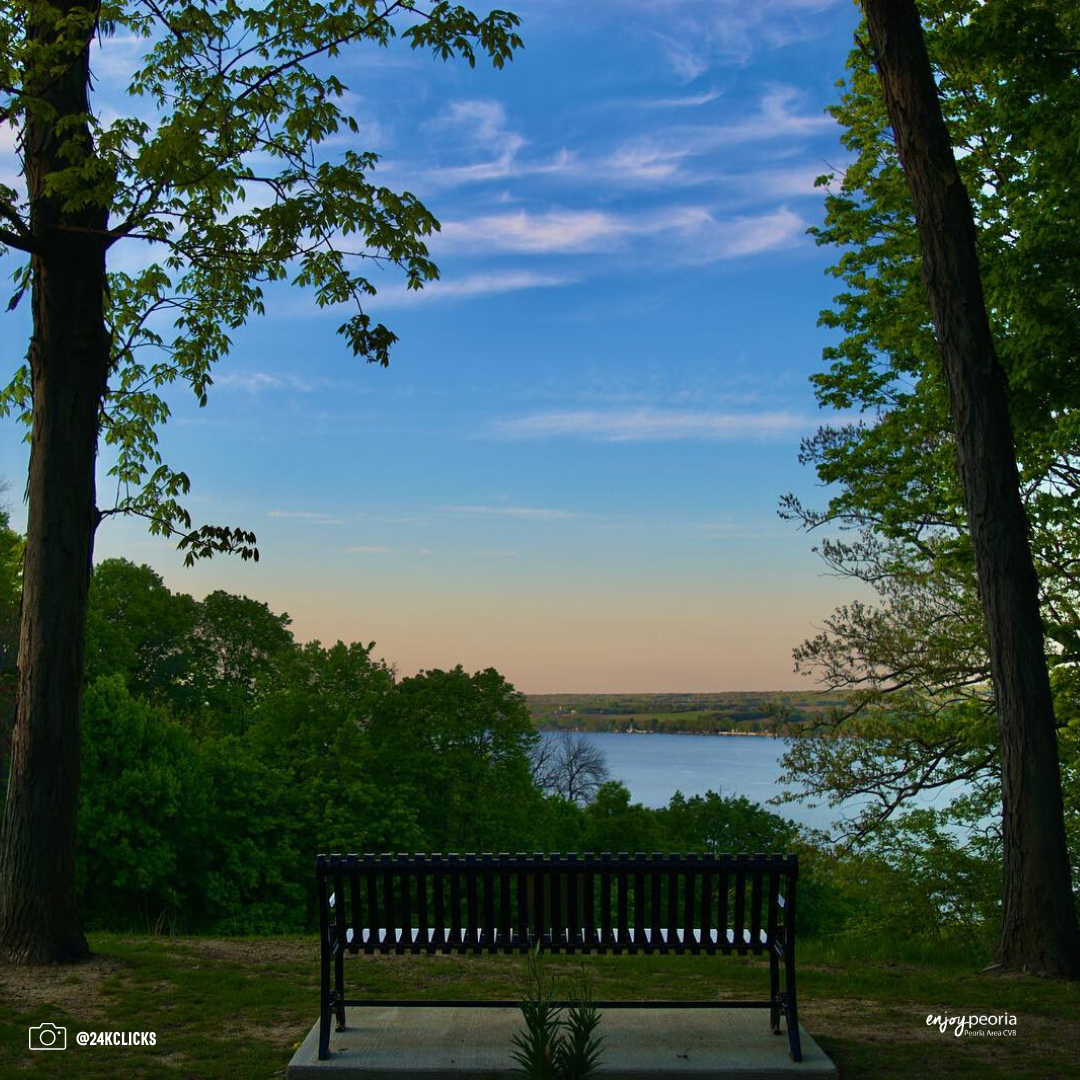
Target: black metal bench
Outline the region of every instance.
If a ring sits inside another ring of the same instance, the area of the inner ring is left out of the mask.
[[[331,1017],[336,1014],[338,1032],[345,1029],[345,1006],[518,1006],[518,1001],[387,1000],[346,998],[344,983],[344,953],[524,952],[535,946],[556,953],[645,953],[768,954],[770,966],[770,994],[766,1000],[648,1001],[597,1001],[598,1008],[769,1008],[771,1030],[780,1034],[780,1018],[785,1017],[791,1058],[801,1062],[795,983],[794,905],[798,863],[795,855],[629,855],[624,853],[580,856],[321,855],[316,859],[321,946],[320,1060],[329,1057]]]

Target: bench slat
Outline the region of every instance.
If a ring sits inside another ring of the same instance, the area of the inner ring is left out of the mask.
[[[416,900],[417,923],[422,935],[421,940],[424,945],[430,944],[430,929],[428,917],[428,881],[427,868],[428,860],[426,856],[417,860]]]
[[[750,940],[757,941],[760,935],[761,921],[761,910],[763,874],[768,870],[764,854],[755,854],[755,871],[752,878],[751,889]]]
[[[600,942],[606,945],[612,941],[612,907],[611,876],[610,867],[611,857],[609,853],[604,853],[602,857],[600,908]]]
[[[403,928],[411,930],[412,922],[411,881],[412,875],[410,871],[412,861],[405,857],[405,867],[398,877],[400,884],[400,922]],[[410,933],[407,939],[411,945],[412,937]]]
[[[617,882],[618,896],[617,924],[616,928],[617,932],[615,939],[616,943],[620,945],[626,941],[629,928],[629,871],[627,865],[629,858],[628,853],[620,853]]]
[[[538,944],[544,943],[546,932],[544,925],[544,915],[546,908],[544,897],[545,877],[541,870],[542,856],[536,854],[533,861],[533,872],[532,876],[533,886],[533,941]]]
[[[433,940],[437,945],[446,943],[445,919],[446,915],[445,909],[444,880],[445,876],[441,869],[441,863],[436,863],[436,856],[432,856],[432,895],[434,914],[434,931]]]
[[[394,894],[394,877],[392,867],[392,855],[384,854],[381,859],[382,903],[383,916],[388,927],[396,926]]]
[[[568,943],[576,947],[580,946],[584,940],[584,875],[578,872],[575,865],[566,876],[566,921],[568,925],[567,936]],[[576,861],[576,856],[571,856],[571,862]]]
[[[466,855],[465,864],[466,910],[466,931],[468,944],[479,945],[479,931],[477,890],[478,886],[475,857],[474,855]]]
[[[483,890],[482,913],[482,932],[483,940],[488,946],[490,951],[494,951],[496,929],[494,887],[494,878],[491,866],[491,854],[484,854],[482,861],[482,884]]]
[[[509,856],[505,853],[500,855],[499,864],[499,908],[498,929],[501,940],[509,943],[512,939],[513,914],[511,904],[511,880],[509,872]]]
[[[634,926],[641,927],[647,926],[646,895],[644,865],[644,854],[636,853],[634,859],[634,898],[633,902],[634,918]],[[637,951],[633,947],[638,943],[631,938],[632,951]]]
[[[729,902],[730,876],[722,867],[718,876],[718,902],[716,924],[716,928],[725,928],[728,924],[729,918],[728,914]]]
[[[778,854],[774,854],[771,858],[771,865],[769,877],[769,886],[767,914],[767,936],[770,943],[776,941],[778,924],[779,911],[781,906],[779,892],[781,871],[780,862],[782,857]]]
[[[449,876],[450,890],[450,927],[451,931],[450,940],[455,944],[460,944],[462,931],[461,920],[461,868],[457,855],[451,855]]]
[[[649,928],[652,932],[648,939],[648,945],[652,945],[653,940],[659,940],[661,928],[663,924],[661,905],[661,898],[663,879],[661,869],[663,861],[663,856],[655,852],[652,858],[653,865],[651,874],[649,906],[650,912]]]
[[[529,902],[529,876],[525,868],[524,856],[518,856],[519,864],[516,870],[517,900],[517,915],[516,924],[518,937],[526,942],[530,937]]]
[[[666,918],[665,923],[668,934],[668,942],[669,946],[673,943],[681,945],[681,931],[677,929],[682,925],[679,908],[679,897],[680,875],[679,871],[673,868],[668,870],[667,880]]]
[[[595,872],[586,872],[584,876],[583,899],[585,931],[586,935],[585,943],[589,945],[597,945],[600,936],[597,922],[595,889],[596,877]],[[591,860],[592,856],[587,853],[585,857],[587,861]]]
[[[705,932],[711,928],[712,894],[712,875],[704,868],[700,876],[701,882],[700,898],[701,902],[701,910],[700,925]]]
[[[695,927],[695,912],[694,897],[696,874],[693,865],[696,861],[696,856],[690,856],[691,867],[685,873],[684,892],[683,927]],[[699,944],[699,939],[694,939],[693,946]]]

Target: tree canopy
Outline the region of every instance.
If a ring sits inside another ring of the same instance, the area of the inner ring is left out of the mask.
[[[398,789],[397,802],[416,808],[419,824],[439,852],[458,850],[470,835],[485,849],[519,847],[528,837],[530,812],[536,801],[529,756],[538,738],[523,697],[493,668],[470,675],[459,666],[450,671],[430,670],[402,680],[391,695],[384,697],[374,712],[369,731],[372,773]]]

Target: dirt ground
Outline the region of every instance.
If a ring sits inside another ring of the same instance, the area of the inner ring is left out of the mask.
[[[100,989],[102,982],[123,969],[123,963],[111,957],[94,956],[76,965],[21,967],[0,964],[0,996],[16,1008],[31,1009],[41,1005],[59,1006],[73,1015],[92,1021],[104,1015],[103,996]]]

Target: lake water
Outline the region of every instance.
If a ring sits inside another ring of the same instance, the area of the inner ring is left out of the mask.
[[[779,763],[787,742],[777,738],[746,736],[710,736],[657,734],[585,733],[581,735],[604,754],[612,779],[619,779],[630,789],[632,800],[650,807],[665,807],[677,789],[687,796],[702,795],[710,789],[726,796],[743,796],[795,822],[828,831],[839,819],[854,816],[859,804],[854,799],[835,807],[797,802],[771,807],[767,801],[782,791],[779,779],[782,771]],[[934,805],[935,792],[922,797],[920,805]],[[942,805],[953,796],[941,794]]]

